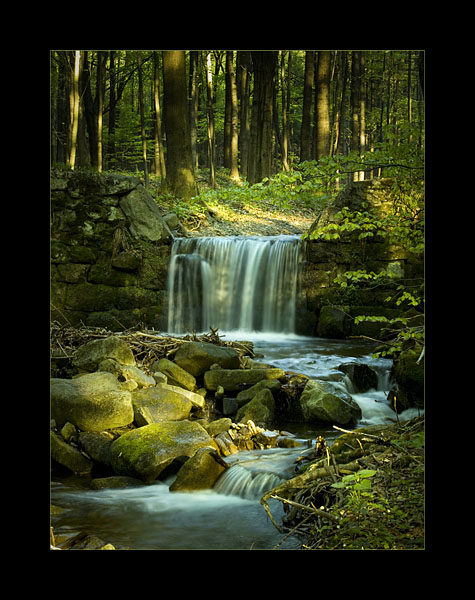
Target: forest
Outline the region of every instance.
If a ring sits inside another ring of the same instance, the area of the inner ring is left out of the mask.
[[[153,180],[162,182],[161,190],[186,199],[197,195],[197,174],[205,172],[207,185],[215,189],[219,172],[223,172],[234,182],[258,183],[279,173],[290,173],[303,163],[346,157],[345,168],[338,164],[340,172],[351,172],[351,177],[361,179],[379,176],[393,164],[407,168],[419,166],[424,147],[424,51],[420,50],[290,50],[270,51],[196,50],[187,51],[105,50],[53,50],[51,54],[51,163],[67,165],[72,168],[88,167],[99,171],[139,172],[147,185]]]

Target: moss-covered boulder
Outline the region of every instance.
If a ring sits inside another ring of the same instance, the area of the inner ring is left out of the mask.
[[[185,462],[178,472],[176,479],[170,487],[170,491],[188,492],[207,489],[211,488],[219,477],[226,469],[222,460],[220,461],[218,452],[211,448],[201,448],[190,458]]]
[[[92,470],[94,464],[93,461],[84,456],[78,449],[64,441],[61,437],[51,430],[50,446],[51,458],[74,473],[77,474],[89,474]]]
[[[135,420],[137,425],[141,426],[155,422],[170,421],[177,421],[185,419],[189,416],[192,406],[191,401],[184,396],[172,390],[161,387],[152,387],[144,389],[136,390],[132,392],[132,401],[134,409]]]
[[[246,423],[250,420],[254,422],[257,425],[265,427],[271,424],[274,418],[275,410],[275,401],[270,389],[262,389],[248,402],[237,411],[236,416],[236,422]]]
[[[350,333],[352,320],[348,313],[348,307],[338,306],[323,306],[320,312],[317,331],[320,337],[339,339],[344,338]]]
[[[134,477],[149,482],[155,480],[166,467],[172,463],[174,459],[183,456],[191,457],[200,448],[208,446],[216,449],[216,444],[201,425],[194,422],[184,420],[155,423],[127,432],[114,441],[111,446],[111,464],[116,474]]]
[[[205,372],[204,377],[204,383],[207,390],[216,391],[220,385],[226,392],[241,391],[246,387],[251,386],[263,380],[269,380],[274,379],[283,380],[286,376],[284,370],[277,368],[271,368],[269,369],[216,369]]]
[[[122,389],[118,380],[110,373],[98,371],[72,379],[52,378],[50,383],[51,405],[51,417],[60,427],[68,421],[83,431],[98,432],[131,424],[134,418],[131,393]]]
[[[254,398],[261,390],[265,389],[269,389],[272,393],[274,397],[278,394],[282,387],[282,385],[280,381],[276,379],[264,379],[249,388],[238,393],[236,398],[238,409]]]
[[[194,376],[197,377],[207,371],[213,364],[217,364],[221,367],[227,369],[238,369],[240,366],[239,354],[234,348],[207,343],[199,342],[188,342],[180,346],[175,355],[174,362],[182,368]]]
[[[361,416],[361,409],[349,394],[337,391],[328,384],[319,381],[309,380],[306,385],[299,399],[299,406],[305,422],[326,422],[341,425],[354,425]]]
[[[422,350],[419,346],[417,351],[413,349],[401,352],[395,364],[394,375],[398,387],[397,396],[397,403],[405,409],[411,407],[424,408],[424,360],[418,361]]]
[[[158,370],[166,375],[168,379],[168,383],[171,385],[175,385],[194,392],[197,388],[195,377],[173,362],[163,357],[158,363]]]
[[[135,366],[136,362],[130,346],[123,340],[115,336],[111,336],[103,339],[93,340],[79,347],[73,357],[73,365],[80,369],[88,371],[92,371],[96,370],[101,362],[106,359],[112,359],[121,365],[130,365]]]

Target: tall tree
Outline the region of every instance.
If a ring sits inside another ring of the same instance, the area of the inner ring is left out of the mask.
[[[316,78],[316,93],[315,98],[317,111],[316,128],[316,150],[315,155],[317,160],[329,154],[330,144],[330,92],[331,60],[331,52],[328,50],[322,50],[318,52],[318,60]]]
[[[251,184],[259,182],[265,177],[270,177],[272,173],[272,140],[273,118],[273,89],[278,55],[278,51],[251,51],[254,73],[254,85],[251,126],[251,139],[248,168],[248,180]]]
[[[189,199],[196,191],[191,146],[186,85],[185,51],[180,50],[169,50],[163,51],[163,74],[165,125],[167,144],[166,176],[165,187],[172,193],[177,196]]]
[[[190,66],[189,73],[189,92],[190,114],[190,128],[192,151],[194,169],[197,169],[199,164],[198,156],[197,141],[198,137],[197,134],[198,102],[198,51],[190,51],[189,56],[189,62]]]
[[[214,110],[214,99],[213,78],[211,58],[211,52],[207,52],[206,59],[207,87],[207,111],[208,133],[208,150],[210,173],[209,183],[212,188],[216,188],[216,178],[215,174],[216,162],[216,148],[215,133]]]
[[[98,171],[102,172],[103,156],[103,123],[104,101],[104,76],[106,56],[106,52],[102,51],[98,51],[97,58],[97,74],[96,78],[97,94],[97,143],[98,147],[97,152],[98,156],[97,165]]]
[[[230,89],[230,129],[229,152],[229,158],[230,178],[233,180],[239,180],[238,161],[238,111],[237,88],[233,60],[233,51],[226,51],[226,72],[228,80],[227,83]]]
[[[290,170],[288,161],[289,139],[288,106],[289,108],[290,94],[290,76],[291,54],[290,49],[288,52],[288,61],[287,78],[285,71],[285,51],[281,51],[281,68],[280,72],[281,82],[281,93],[282,115],[282,168],[285,172]]]
[[[145,187],[148,187],[149,183],[147,156],[147,146],[145,126],[144,100],[143,95],[143,83],[142,62],[141,53],[140,49],[137,53],[138,79],[138,99],[140,115],[141,129],[142,154],[144,169],[144,179]]]
[[[304,77],[303,100],[300,151],[300,162],[312,160],[311,146],[312,138],[312,90],[314,79],[315,55],[315,51],[306,51],[305,58],[305,72]]]
[[[162,137],[162,126],[160,102],[159,71],[159,60],[158,51],[154,51],[154,134],[154,169],[155,175],[160,175],[164,181],[166,174],[166,170]]]
[[[249,94],[250,88],[250,81],[252,66],[251,55],[251,51],[237,51],[237,86],[239,101],[239,132],[238,141],[240,161],[240,171],[243,176],[247,178],[248,168],[248,163],[250,136]]]
[[[360,86],[359,96],[359,151],[361,155],[365,153],[366,147],[366,104],[365,81],[365,56],[364,51],[359,51],[359,88]],[[365,171],[359,171],[359,179],[364,181],[365,175]]]
[[[79,104],[80,100],[79,95],[79,80],[81,57],[82,50],[72,52],[70,67],[70,92],[69,96],[70,112],[69,145],[68,143],[69,153],[68,164],[73,170],[76,162],[77,143],[79,116]]]

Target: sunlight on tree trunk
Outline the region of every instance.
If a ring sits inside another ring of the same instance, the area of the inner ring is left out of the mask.
[[[74,56],[74,66],[71,79],[70,94],[70,151],[68,165],[73,169],[75,168],[77,145],[77,140],[79,117],[79,77],[80,67],[81,51],[75,51]]]

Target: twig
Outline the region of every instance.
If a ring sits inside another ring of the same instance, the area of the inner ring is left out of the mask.
[[[296,530],[312,517],[312,514],[308,514],[305,518],[296,525],[289,533],[285,535],[282,539],[273,549],[274,550],[275,550],[289,537],[296,532]]]
[[[276,495],[272,495],[269,497],[299,508],[313,513],[333,521],[338,521],[338,517],[319,509],[310,507],[281,497]]]

